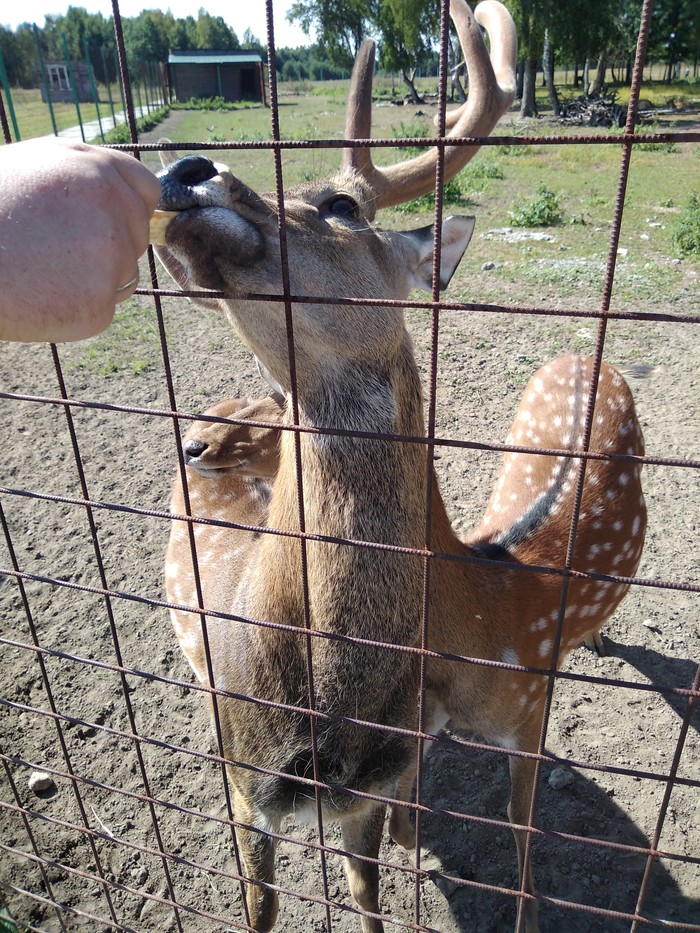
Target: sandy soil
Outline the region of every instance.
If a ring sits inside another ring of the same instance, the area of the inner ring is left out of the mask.
[[[141,600],[163,600],[161,569],[168,533],[167,506],[176,457],[172,421],[158,413],[170,409],[154,314],[148,299],[139,299],[150,334],[139,351],[151,361],[142,372],[105,375],[80,345],[59,349],[68,398],[142,408],[144,413],[72,407],[76,438],[91,499],[154,512],[153,516],[95,508],[93,537],[84,507],[66,500],[82,498],[63,405],[0,399],[5,430],[3,485],[59,498],[1,497],[18,565],[23,572],[66,582],[70,587],[28,580],[26,595],[51,690],[47,695],[16,580],[7,575],[0,586],[0,731],[5,769],[2,778],[0,890],[14,916],[38,929],[59,930],[17,802],[34,814],[29,824],[55,898],[70,910],[63,916],[66,930],[108,930],[111,914],[98,873],[108,880],[115,921],[135,931],[239,929],[243,913],[231,849],[220,767],[206,757],[214,750],[207,713],[176,644],[165,609]],[[644,913],[658,922],[700,924],[700,824],[697,788],[660,779],[676,767],[680,779],[700,779],[700,715],[693,714],[678,763],[673,760],[687,705],[683,699],[653,688],[690,688],[700,659],[697,594],[636,586],[605,631],[606,657],[577,649],[564,669],[613,682],[604,684],[558,681],[546,746],[551,753],[592,766],[569,768],[572,782],[558,789],[550,783],[553,767],[542,767],[536,823],[553,832],[536,840],[534,860],[538,891],[553,900],[541,906],[542,931],[626,931],[631,923],[562,907],[557,900],[625,913],[634,910],[647,859],[629,847],[646,847],[660,829],[658,848],[669,856],[654,862]],[[421,866],[431,873],[420,881],[420,927],[443,932],[509,930],[514,922],[515,851],[509,828],[460,819],[459,814],[504,821],[509,785],[505,756],[458,747],[449,739],[435,746],[427,762],[423,801],[437,812],[424,818]],[[529,373],[560,349],[593,339],[593,324],[575,323],[567,330],[556,320],[444,313],[441,328],[438,387],[438,431],[444,437],[501,441]],[[698,458],[700,382],[696,333],[691,325],[612,324],[605,357],[615,364],[652,363],[653,373],[633,386],[650,455]],[[248,354],[217,314],[169,299],[163,309],[177,407],[195,412],[223,397],[265,392]],[[644,476],[650,523],[640,577],[676,583],[699,583],[700,477],[697,470],[650,466]],[[277,861],[282,896],[279,929],[296,932],[326,929],[321,868],[315,828],[288,823]],[[475,524],[488,496],[499,458],[491,454],[444,449],[437,464],[446,502],[460,532]],[[0,383],[6,393],[57,398],[60,388],[47,346],[3,346]],[[381,902],[386,917],[409,925],[415,920],[414,858],[387,840],[382,848]],[[339,856],[327,857],[331,930],[357,930]],[[425,374],[431,323],[423,313],[411,315],[409,324]],[[56,789],[36,795],[27,786],[34,768],[53,770]],[[124,595],[110,599],[78,587],[101,588],[93,541],[100,543],[108,588]],[[181,910],[170,907],[160,846],[169,854],[170,881]],[[623,845],[622,849],[573,841],[556,833]],[[83,831],[84,820],[96,834],[93,852]],[[12,557],[2,544],[0,566],[12,568]],[[327,844],[339,845],[337,830],[326,827]],[[671,794],[661,826],[658,819],[667,789]],[[613,765],[620,773],[597,772],[595,765]],[[114,665],[129,669],[122,681]],[[657,777],[631,777],[629,769]]]

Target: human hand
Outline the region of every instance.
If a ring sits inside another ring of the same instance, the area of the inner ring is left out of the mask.
[[[82,339],[100,332],[110,324],[116,304],[132,294],[138,283],[138,259],[146,249],[149,241],[149,220],[161,194],[158,179],[136,159],[123,152],[52,138],[9,144],[0,148],[0,339],[55,342]]]

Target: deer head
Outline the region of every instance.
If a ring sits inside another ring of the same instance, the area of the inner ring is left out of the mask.
[[[402,202],[434,189],[438,148],[396,166],[374,167],[368,146],[355,146],[345,150],[342,170],[327,180],[308,183],[288,190],[283,196],[290,292],[292,296],[337,296],[373,299],[404,299],[413,288],[432,289],[434,227],[399,232],[384,231],[371,224],[377,209]],[[180,212],[170,224],[158,254],[175,279],[183,286],[225,291],[222,304],[238,332],[273,377],[287,391],[290,387],[284,303],[248,299],[251,294],[283,295],[279,210],[276,195],[259,195],[240,180],[202,156],[188,156],[161,172],[161,209]],[[484,0],[474,17],[464,0],[452,0],[451,11],[470,72],[470,93],[464,105],[448,116],[449,138],[487,135],[513,100],[516,39],[512,18],[497,0]],[[294,302],[294,322],[299,388],[348,362],[362,363],[392,355],[405,338],[400,310]],[[374,43],[366,40],[358,56],[353,73],[347,111],[346,138],[369,139]],[[469,242],[474,224],[473,217],[449,217],[442,223],[440,285],[446,287]],[[479,146],[445,146],[444,180],[452,178],[474,155]],[[484,24],[491,38],[491,57],[487,53],[478,23]]]

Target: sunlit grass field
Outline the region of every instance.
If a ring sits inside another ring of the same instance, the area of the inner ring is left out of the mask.
[[[486,145],[459,177],[457,194],[445,205],[446,212],[477,215],[476,235],[448,293],[454,300],[526,305],[543,301],[555,307],[593,309],[600,307],[622,151],[614,130],[569,128],[546,117],[544,88],[537,89],[544,115],[539,119],[520,122],[515,108],[502,120],[496,131],[500,137],[570,135],[583,133],[606,144],[549,145],[543,142],[528,146],[501,141]],[[698,257],[680,257],[674,244],[674,233],[692,194],[700,195],[700,146],[681,143],[635,146],[625,201],[612,306],[619,310],[653,309],[697,313]],[[212,158],[225,163],[248,184],[260,191],[275,190],[274,154],[270,148],[253,148],[271,140],[271,110],[258,105],[224,110],[173,110],[160,126],[142,138],[150,142],[167,135],[186,152],[190,143],[240,142],[247,148],[212,151]],[[348,81],[280,86],[279,126],[282,138],[290,141],[342,139]],[[389,85],[378,80],[373,115],[373,138],[382,139],[430,135],[437,106],[433,95],[422,106],[392,104]],[[340,165],[341,151],[337,148],[288,148],[281,152],[284,188],[330,174]],[[651,101],[685,103],[687,109],[661,113],[650,129],[697,129],[700,121],[693,95],[697,86],[682,82],[677,85],[645,85],[641,94]],[[513,215],[532,204],[543,184],[555,196],[561,221],[554,226],[522,230],[514,237],[502,232],[513,224]],[[423,226],[434,219],[430,203],[383,211],[377,222],[389,228]],[[392,147],[376,149],[373,156],[377,164],[409,158],[412,153]],[[37,115],[37,103],[27,91],[17,117]],[[428,95],[436,91],[435,79],[421,79],[420,90]],[[159,167],[157,154],[143,153],[144,162],[155,170]]]

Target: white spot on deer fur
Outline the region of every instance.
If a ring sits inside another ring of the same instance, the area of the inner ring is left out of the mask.
[[[618,483],[623,486],[628,485],[630,480],[630,475],[627,473],[621,473],[618,479]]]
[[[179,564],[175,562],[166,561],[165,566],[165,576],[170,579],[174,579],[178,575],[179,571]]]
[[[531,630],[532,632],[545,630],[548,626],[548,621],[545,617],[541,617],[531,625]]]
[[[553,419],[553,425],[556,427],[561,427],[562,425],[562,418],[560,415],[556,415]]]
[[[538,651],[539,655],[543,658],[547,656],[551,651],[552,645],[553,643],[551,639],[546,639],[541,642]]]
[[[519,665],[519,659],[517,653],[511,648],[507,648],[502,651],[501,657],[501,661],[504,663],[514,665]]]
[[[599,554],[601,549],[598,544],[593,544],[590,548],[588,554],[588,558],[591,559],[595,557]]]
[[[180,635],[179,633],[177,636],[179,644],[185,654],[189,648],[190,649],[197,647],[198,641],[197,633],[190,631]]]
[[[542,393],[544,390],[544,383],[540,377],[536,377],[533,382],[534,388],[538,393]]]
[[[633,522],[632,526],[631,533],[634,536],[638,535],[640,530],[641,524],[641,516],[636,515]]]

